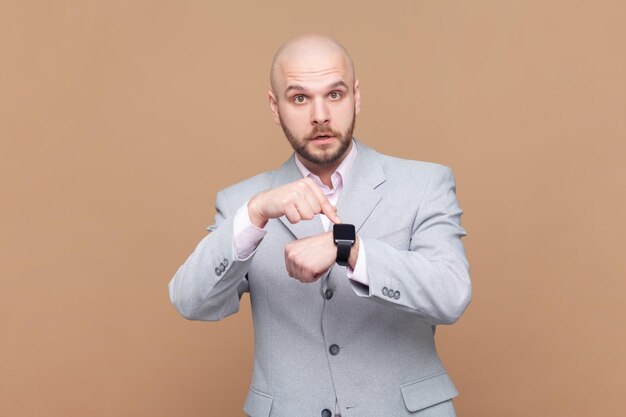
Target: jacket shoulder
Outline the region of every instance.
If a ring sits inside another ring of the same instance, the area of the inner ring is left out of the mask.
[[[389,179],[399,178],[406,182],[412,178],[416,180],[427,179],[436,176],[446,176],[452,172],[451,168],[445,165],[433,162],[405,159],[378,153],[378,156],[384,171]]]
[[[274,171],[267,171],[238,182],[227,187],[218,192],[218,196],[220,195],[226,199],[231,212],[235,211],[255,194],[270,188],[272,181]]]

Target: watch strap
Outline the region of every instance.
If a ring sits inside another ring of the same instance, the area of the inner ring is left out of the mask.
[[[338,240],[337,242],[336,240],[337,250],[336,263],[342,266],[348,266],[348,261],[351,250],[353,243],[352,241]]]

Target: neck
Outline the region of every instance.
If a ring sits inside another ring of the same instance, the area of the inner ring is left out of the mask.
[[[335,161],[331,164],[327,165],[319,165],[303,159],[297,154],[295,155],[298,159],[310,172],[319,177],[322,183],[331,189],[333,188],[331,177],[338,167],[343,161],[352,149],[353,143],[350,143],[350,145],[343,154]]]

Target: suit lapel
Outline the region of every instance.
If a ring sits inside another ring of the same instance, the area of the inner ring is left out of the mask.
[[[378,187],[386,180],[378,155],[374,150],[356,140],[357,148],[357,156],[348,176],[348,180],[338,199],[337,206],[338,213],[343,223],[354,225],[357,233],[361,227],[370,216],[382,198],[382,192]],[[334,268],[338,264],[333,264],[323,279],[322,288],[334,287],[349,284],[343,268]]]
[[[385,181],[385,176],[381,164],[375,151],[360,142],[355,140],[357,147],[357,156],[348,176],[348,180],[338,199],[337,205],[338,213],[343,223],[353,224],[357,232],[370,215],[381,199],[383,194],[377,187]]]

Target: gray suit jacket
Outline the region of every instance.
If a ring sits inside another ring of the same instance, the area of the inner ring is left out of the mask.
[[[436,353],[434,335],[436,324],[453,324],[461,315],[472,297],[469,270],[461,239],[466,234],[460,223],[461,211],[455,198],[455,182],[451,169],[437,164],[405,160],[383,155],[357,141],[358,154],[337,204],[338,214],[345,223],[354,224],[364,244],[370,286],[366,287],[347,279],[345,267],[336,265],[320,280],[312,284],[304,284],[286,275],[283,247],[291,240],[324,233],[319,217],[293,224],[284,218],[270,220],[266,226],[267,234],[249,259],[240,262],[233,258],[233,219],[235,211],[256,193],[302,178],[292,157],[277,170],[260,174],[217,193],[215,224],[208,227],[209,233],[177,272],[169,284],[170,297],[177,310],[187,319],[214,321],[238,312],[241,294],[249,291],[254,325],[255,349],[252,382],[244,409],[251,417],[318,417],[325,410],[334,411],[336,398],[343,417],[455,416],[451,399],[458,394]]]

